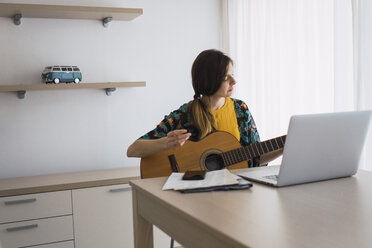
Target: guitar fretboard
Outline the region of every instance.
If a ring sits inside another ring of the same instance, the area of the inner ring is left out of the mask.
[[[284,135],[279,137],[262,142],[256,143],[252,145],[221,153],[221,157],[223,158],[224,164],[226,167],[246,160],[250,160],[252,158],[258,157],[266,153],[268,153],[279,149],[284,147],[286,135]]]

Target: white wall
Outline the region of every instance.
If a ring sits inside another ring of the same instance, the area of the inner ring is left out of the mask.
[[[112,21],[106,29],[99,21],[89,20],[68,20],[23,18],[21,26],[15,26],[10,18],[0,18],[0,85],[31,84],[41,83],[40,74],[45,66],[54,64],[77,65],[82,69],[84,82],[146,81],[146,88],[118,88],[111,97],[106,96],[104,90],[95,89],[52,91],[28,91],[24,100],[18,99],[15,93],[0,92],[0,178],[129,166],[139,166],[139,159],[128,159],[125,154],[127,147],[137,138],[154,127],[168,113],[193,97],[190,75],[191,64],[198,53],[204,49],[221,47],[220,40],[221,32],[220,1],[212,0],[137,0],[85,1],[62,0],[58,1],[22,1],[30,3],[44,3],[53,4],[143,8],[144,14],[133,21],[127,22]]]

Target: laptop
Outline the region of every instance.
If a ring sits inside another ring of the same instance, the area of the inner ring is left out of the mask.
[[[318,114],[302,115],[296,115],[291,117],[283,153],[282,163],[280,167],[266,166],[237,174],[246,179],[267,184],[278,187],[337,178],[351,176],[357,172],[361,155],[366,138],[370,122],[372,111],[356,111],[352,112],[345,112]]]

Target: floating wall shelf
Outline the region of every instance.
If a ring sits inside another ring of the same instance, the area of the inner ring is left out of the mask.
[[[18,99],[24,99],[26,91],[35,90],[53,90],[76,89],[90,89],[94,88],[101,89],[105,89],[107,95],[109,95],[119,87],[142,87],[146,86],[146,82],[111,82],[107,83],[77,83],[79,84],[71,83],[49,84],[45,84],[39,83],[41,84],[19,85],[0,85],[0,92],[17,92]]]
[[[36,4],[22,4],[0,3],[0,17],[5,17],[14,18],[14,23],[18,26],[21,22],[21,18],[25,17],[28,18],[45,18],[68,19],[82,19],[101,20],[104,26],[107,26],[107,23],[113,20],[130,21],[143,14],[143,9],[135,8],[123,8],[101,7],[79,6],[50,5]]]

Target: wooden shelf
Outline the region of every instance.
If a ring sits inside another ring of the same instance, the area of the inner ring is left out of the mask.
[[[141,87],[146,86],[146,82],[110,82],[106,83],[77,83],[79,84],[71,83],[47,84],[39,83],[41,84],[19,85],[0,85],[0,91],[17,91],[38,90],[51,90],[74,89],[83,89],[96,88],[103,89],[107,88],[130,87]]]
[[[137,8],[123,8],[101,7],[79,6],[52,5],[34,4],[22,4],[0,3],[0,17],[5,17],[14,18],[18,14],[22,14],[22,17],[31,18],[45,18],[68,19],[85,19],[102,20],[108,17],[113,20],[130,21],[143,14],[143,9]]]
[[[53,90],[76,89],[94,89],[92,88],[101,89],[105,89],[108,96],[117,88],[122,87],[145,87],[147,83],[142,81],[140,82],[119,82],[97,83],[77,83],[79,84],[71,83],[47,84],[39,83],[41,84],[19,85],[0,85],[0,92],[17,92],[19,98],[23,100],[26,91],[35,90]]]

